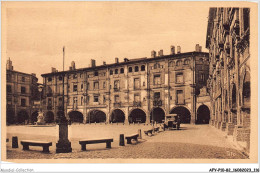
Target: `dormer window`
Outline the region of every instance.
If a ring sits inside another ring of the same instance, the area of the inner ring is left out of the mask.
[[[120,71],[121,74],[124,73],[124,68],[121,68]]]
[[[189,65],[190,64],[190,60],[188,59],[187,58],[184,62],[185,65]]]
[[[177,60],[176,66],[181,66],[182,65],[182,61],[180,59],[178,62]]]
[[[145,65],[142,65],[141,67],[141,71],[145,71]]]
[[[129,67],[128,72],[132,72],[132,67]]]
[[[135,72],[138,72],[139,71],[139,67],[137,66],[135,66]]]

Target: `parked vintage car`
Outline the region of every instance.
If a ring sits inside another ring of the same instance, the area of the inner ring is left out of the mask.
[[[170,130],[172,129],[176,129],[179,130],[180,128],[180,117],[176,114],[168,114],[167,116],[166,114],[165,120],[164,127]]]

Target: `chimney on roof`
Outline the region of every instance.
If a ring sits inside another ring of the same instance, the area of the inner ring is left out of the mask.
[[[7,65],[6,63],[7,67],[6,65],[7,70],[13,70],[12,61],[10,60],[10,56],[8,60],[7,61]]]
[[[199,46],[199,52],[202,52],[202,46]]]
[[[115,59],[115,63],[119,63],[119,58],[117,56]]]
[[[195,52],[200,52],[200,48],[199,44],[196,44],[195,48]]]
[[[95,67],[96,65],[96,61],[93,59],[91,59],[91,67]]]
[[[172,45],[171,48],[171,55],[174,55],[175,53],[175,46]]]
[[[156,51],[152,50],[151,53],[151,58],[155,58],[156,56]]]
[[[163,56],[163,50],[162,49],[158,52],[158,56],[161,56],[159,57]]]
[[[75,67],[75,62],[73,60],[71,63],[71,69],[73,70],[77,69]]]
[[[103,61],[103,65],[106,65],[106,61]]]
[[[179,46],[177,46],[177,54],[180,54],[181,52],[181,47]]]
[[[52,67],[51,68],[51,72],[54,73],[56,72],[56,68]]]
[[[130,60],[128,58],[124,58],[124,62],[128,62]]]

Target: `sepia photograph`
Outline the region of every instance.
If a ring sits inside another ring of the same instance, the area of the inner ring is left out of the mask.
[[[1,136],[2,160],[15,163],[191,163],[258,163],[258,85],[257,81],[258,59],[258,28],[257,3],[249,2],[157,2],[135,2],[131,1],[107,2],[2,2],[2,57],[2,80]]]

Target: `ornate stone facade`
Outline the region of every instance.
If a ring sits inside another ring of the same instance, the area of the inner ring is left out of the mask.
[[[210,60],[209,74],[208,87],[210,91],[211,103],[212,110],[211,115],[211,124],[216,127],[224,131],[229,135],[233,135],[235,141],[244,141],[247,143],[246,148],[249,152],[250,130],[250,57],[249,46],[250,24],[249,25],[250,17],[250,8],[211,8],[209,11],[209,15],[206,46],[209,50],[209,62]]]
[[[62,104],[63,77],[64,79],[65,105],[66,115],[72,122],[89,123],[102,122],[113,123],[117,122],[132,123],[149,123],[153,121],[160,123],[164,121],[166,114],[173,113],[177,113],[181,114],[183,123],[208,123],[210,115],[210,99],[206,87],[209,68],[208,53],[201,52],[201,46],[196,45],[196,51],[192,52],[182,53],[179,45],[175,54],[175,47],[171,46],[171,55],[163,55],[163,50],[160,50],[157,57],[156,52],[152,50],[151,58],[127,59],[126,57],[122,63],[117,57],[114,64],[106,64],[104,61],[103,65],[96,66],[95,60],[91,60],[91,67],[86,68],[76,69],[74,61],[71,65],[70,70],[59,72],[53,67],[51,73],[42,74],[45,88],[44,111],[47,114],[53,114],[57,120]]]
[[[7,61],[6,76],[6,95],[7,99],[6,108],[6,118],[7,124],[22,123],[22,124],[27,123],[31,123],[37,121],[38,111],[39,107],[38,107],[34,105],[34,101],[39,101],[38,92],[38,82],[37,84],[38,79],[35,74],[28,74],[20,72],[13,70],[12,62],[10,59]]]

